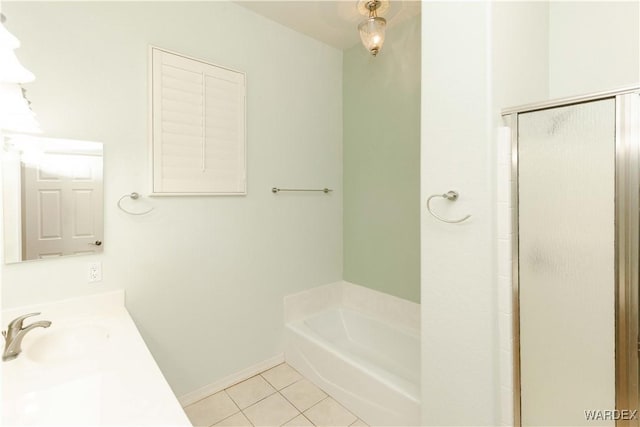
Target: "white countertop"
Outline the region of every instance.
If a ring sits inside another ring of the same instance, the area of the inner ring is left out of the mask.
[[[37,328],[27,333],[22,344],[22,353],[15,359],[1,364],[2,394],[2,426],[58,425],[71,426],[77,425],[88,426],[106,425],[113,426],[191,426],[189,421],[145,344],[124,305],[124,291],[117,292],[41,305],[6,310],[2,311],[2,329],[17,316],[33,312],[43,313],[24,321],[25,326],[39,320],[49,320],[53,323],[48,329]]]

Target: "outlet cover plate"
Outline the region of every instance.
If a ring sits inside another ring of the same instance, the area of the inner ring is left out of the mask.
[[[89,283],[99,282],[102,281],[102,269],[101,262],[91,262],[88,266],[88,279]]]

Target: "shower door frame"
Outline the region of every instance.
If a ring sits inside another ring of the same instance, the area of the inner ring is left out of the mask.
[[[640,85],[621,89],[503,109],[502,114],[505,125],[511,128],[511,154],[512,246],[512,298],[513,332],[513,404],[514,426],[520,427],[522,420],[520,346],[519,240],[518,163],[518,114],[526,113],[608,99],[615,99],[615,285],[615,408],[584,408],[589,409],[619,409],[640,410],[638,390],[640,341],[639,332],[640,315],[639,306],[640,221]],[[633,420],[616,420],[616,427],[640,427],[640,419]]]

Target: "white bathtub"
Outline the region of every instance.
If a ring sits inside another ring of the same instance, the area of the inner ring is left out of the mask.
[[[340,306],[320,311],[308,317],[287,322],[287,345],[285,355],[287,362],[370,425],[380,426],[384,425],[403,426],[420,425],[420,344],[419,331],[400,324],[394,324],[380,318]]]

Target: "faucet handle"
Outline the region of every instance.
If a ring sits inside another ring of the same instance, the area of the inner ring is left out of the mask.
[[[39,312],[33,312],[35,313],[31,313],[24,315],[20,316],[11,321],[7,327],[8,331],[13,331],[22,329],[24,320],[30,317],[36,316],[42,314]],[[3,331],[3,336],[7,337],[6,336],[6,335]]]

